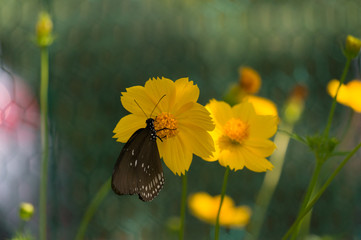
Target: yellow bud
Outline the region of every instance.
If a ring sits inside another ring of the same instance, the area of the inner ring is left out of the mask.
[[[32,204],[24,202],[20,204],[19,215],[21,219],[25,221],[29,221],[31,218],[34,212],[34,208]]]
[[[292,124],[296,123],[300,118],[303,112],[305,99],[307,95],[307,88],[303,86],[299,85],[297,85],[293,90],[291,93],[289,98],[285,106],[284,111],[284,119],[286,123]]]
[[[53,42],[53,38],[52,34],[53,24],[51,18],[49,14],[45,12],[43,12],[39,14],[38,21],[36,25],[36,37],[38,45],[42,47],[48,46]]]
[[[347,58],[353,58],[357,57],[360,51],[361,45],[361,41],[360,39],[350,35],[348,35],[346,39],[345,48],[344,52]]]

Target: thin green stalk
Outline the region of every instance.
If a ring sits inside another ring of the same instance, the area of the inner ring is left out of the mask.
[[[333,180],[344,166],[354,154],[358,151],[361,146],[361,143],[359,143],[346,157],[335,170],[332,174],[323,185],[315,196],[309,203],[302,213],[298,215],[297,219],[295,221],[287,232],[283,237],[282,240],[286,240],[295,229],[301,221],[313,207],[318,200],[322,195]]]
[[[227,166],[226,170],[225,170],[223,182],[221,193],[221,196],[220,203],[217,215],[215,229],[215,240],[218,240],[219,238],[219,227],[220,229],[219,221],[221,209],[222,205],[226,190],[228,178],[230,168]]]
[[[182,188],[181,205],[181,213],[180,226],[179,239],[182,240],[184,239],[185,220],[186,207],[187,191],[187,173],[186,173],[182,175]]]
[[[48,164],[49,153],[48,144],[48,88],[49,68],[49,64],[48,47],[41,47],[41,71],[40,94],[41,126],[41,142],[42,152],[41,175],[40,189],[39,204],[39,236],[40,240],[47,240],[46,229],[46,209],[47,205],[46,201],[47,193]]]
[[[88,224],[92,218],[95,212],[99,206],[110,190],[111,180],[111,178],[108,178],[104,184],[103,184],[94,197],[88,207],[83,217],[80,225],[78,229],[77,236],[76,234],[75,240],[82,240],[86,231]]]
[[[246,239],[258,239],[264,220],[269,204],[271,200],[276,187],[278,184],[281,175],[286,152],[291,135],[286,133],[292,132],[293,125],[284,125],[285,131],[277,133],[275,137],[274,141],[278,148],[272,155],[270,160],[274,165],[274,169],[266,173],[263,183],[256,199],[256,206],[252,217],[249,226],[249,234],[246,235]]]
[[[335,110],[336,106],[336,101],[339,90],[345,79],[347,75],[350,65],[352,59],[351,58],[347,58],[347,60],[341,77],[339,86],[338,87],[334,98],[333,99],[331,109],[329,114],[327,124],[324,133],[324,139],[328,139],[331,126]]]

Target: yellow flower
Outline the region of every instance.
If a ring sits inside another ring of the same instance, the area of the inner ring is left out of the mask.
[[[206,222],[210,224],[215,224],[220,203],[220,195],[213,197],[208,194],[204,192],[201,192],[190,195],[188,199],[188,205],[192,214],[201,220]],[[220,214],[219,222],[221,226],[230,227],[244,227],[249,221],[251,214],[251,209],[246,206],[240,206],[236,207],[233,200],[229,196],[224,196],[224,198]]]
[[[243,90],[248,94],[254,94],[258,92],[261,86],[261,78],[259,74],[253,69],[249,67],[240,67],[239,70],[239,78],[240,84]]]
[[[208,131],[214,130],[214,125],[211,120],[210,114],[205,108],[197,102],[199,95],[199,88],[186,78],[182,78],[175,81],[161,77],[163,78],[150,79],[146,82],[144,87],[140,86],[136,86],[126,89],[127,91],[122,93],[121,100],[123,107],[131,113],[120,120],[114,130],[114,138],[121,142],[126,142],[135,131],[146,126],[146,119],[150,117],[155,118],[154,125],[156,130],[168,128],[157,133],[164,141],[156,140],[160,155],[170,170],[175,174],[184,174],[189,168],[194,154],[202,158],[209,157],[214,149],[214,145],[211,137]],[[154,108],[163,95],[165,95],[156,108]],[[153,115],[149,116],[153,110]],[[145,116],[144,112],[149,115]]]
[[[271,100],[261,97],[253,95],[247,95],[244,100],[250,102],[253,106],[256,113],[256,114],[261,115],[267,115],[278,116],[278,113],[276,105]]]
[[[357,80],[353,80],[346,84],[347,85],[342,84],[339,90],[336,101],[353,109],[353,110],[357,112],[361,112],[361,97],[360,99],[361,91],[361,81]],[[334,79],[329,82],[327,86],[327,90],[330,96],[334,97],[336,93],[336,91],[339,85],[339,81],[335,79]]]
[[[218,160],[222,166],[228,166],[233,170],[237,170],[241,169],[245,166],[249,169],[256,172],[263,172],[267,170],[271,170],[274,166],[265,158],[272,154],[276,147],[274,143],[268,139],[274,135],[277,129],[278,117],[269,115],[257,115],[251,103],[243,102],[231,108],[227,103],[220,101],[212,100],[205,106],[211,113],[213,119],[216,125],[215,129],[211,133],[214,140],[215,150],[210,158],[206,158],[207,161],[214,161]]]

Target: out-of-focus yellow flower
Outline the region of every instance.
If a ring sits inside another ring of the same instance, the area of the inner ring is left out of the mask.
[[[256,113],[256,114],[261,115],[267,115],[278,116],[278,113],[276,105],[270,100],[265,98],[253,95],[247,95],[244,100],[250,102],[253,106]]]
[[[221,101],[212,100],[205,106],[209,110],[216,125],[215,129],[211,133],[215,147],[215,151],[211,157],[203,159],[210,161],[214,161],[218,160],[222,166],[229,166],[231,170],[236,170],[243,169],[245,165],[249,169],[256,172],[263,172],[267,170],[271,170],[274,166],[265,158],[272,154],[276,147],[274,143],[268,139],[277,132],[278,117],[269,115],[257,115],[251,103],[247,102],[243,102],[232,107],[226,103]]]
[[[190,195],[188,199],[188,205],[192,214],[201,220],[206,222],[210,224],[215,224],[220,203],[220,195],[213,197],[204,192],[201,192]],[[224,198],[220,214],[219,222],[221,226],[232,228],[236,228],[243,227],[248,224],[251,214],[251,209],[247,206],[235,206],[234,201],[228,196],[224,196]]]
[[[361,41],[360,39],[350,35],[348,35],[346,39],[345,48],[344,52],[346,56],[350,58],[354,58],[357,57],[360,51],[361,47]]]
[[[346,84],[342,84],[339,90],[336,101],[353,109],[353,110],[357,112],[361,112],[361,81],[355,79]],[[330,96],[334,97],[336,93],[337,89],[339,85],[339,81],[335,79],[334,79],[329,82],[327,86],[327,90]]]
[[[162,77],[148,80],[144,87],[140,86],[136,86],[126,89],[127,91],[122,93],[121,100],[123,107],[131,113],[120,120],[114,130],[114,138],[121,142],[126,142],[135,131],[146,126],[146,117],[144,112],[150,115],[154,109],[153,116],[147,116],[155,118],[154,125],[156,130],[167,129],[158,132],[158,136],[164,141],[156,140],[160,155],[170,170],[175,174],[184,174],[189,168],[194,154],[202,158],[206,158],[210,156],[214,150],[213,141],[208,131],[214,130],[214,125],[211,120],[210,114],[205,107],[197,103],[199,95],[199,88],[186,78],[182,78],[175,81]],[[153,109],[164,94],[165,96],[159,103],[157,107]]]
[[[36,39],[39,46],[42,47],[48,46],[52,43],[54,39],[52,35],[53,24],[51,18],[49,14],[45,12],[41,12],[39,15],[37,24],[36,25]]]
[[[248,94],[254,94],[258,92],[261,86],[261,78],[259,74],[253,69],[249,67],[240,67],[239,70],[239,79],[242,90],[246,92]]]
[[[33,215],[34,213],[34,206],[32,204],[25,202],[24,202],[20,204],[19,213],[20,218],[25,221],[29,221]]]

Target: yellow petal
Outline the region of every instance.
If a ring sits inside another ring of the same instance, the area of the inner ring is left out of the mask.
[[[140,86],[135,86],[125,89],[127,90],[126,92],[122,92],[121,101],[123,106],[128,112],[133,113],[140,116],[140,115],[145,116],[144,113],[145,113],[147,118],[150,117],[151,112],[154,108],[156,103],[154,98],[150,97],[145,91],[145,88]],[[138,102],[139,106],[135,103]]]
[[[349,95],[347,87],[343,84],[342,84],[339,90],[336,101],[342,104],[347,104],[349,101]],[[338,80],[334,79],[330,81],[327,86],[327,90],[330,96],[333,97],[335,96],[337,89],[340,83]]]
[[[256,155],[259,157],[267,157],[271,155],[274,151],[276,149],[276,145],[271,141],[267,139],[249,139],[243,143],[244,147],[248,149],[251,153]]]
[[[258,138],[263,139],[261,138],[266,138],[266,139],[271,137],[276,133],[277,129],[278,117],[274,116],[266,115],[263,116],[259,115],[254,115],[254,116],[250,118],[250,131],[249,129],[250,138]]]
[[[166,95],[164,100],[161,100],[158,105],[154,112],[156,116],[162,112],[171,112],[172,108],[171,107],[175,104],[175,100],[176,92],[175,85],[173,81],[169,79],[162,77],[161,79],[157,78],[158,79],[152,79],[147,81],[145,85],[145,91],[151,96],[155,99],[155,103],[153,106],[153,108],[164,95]]]
[[[348,90],[349,92],[349,96],[348,103],[351,108],[355,111],[357,112],[361,112],[361,81],[359,80],[351,80],[347,85]]]
[[[189,81],[189,79],[187,78],[182,78],[175,81],[176,91],[176,100],[174,108],[176,109],[180,106],[184,105],[188,102],[197,102],[199,95],[199,90],[198,86],[193,84],[193,81]]]
[[[117,139],[117,141],[122,142],[127,142],[131,136],[134,132],[141,128],[145,128],[146,126],[146,118],[144,117],[140,117],[134,114],[130,114],[120,119],[120,120],[113,131],[116,134],[112,137]]]
[[[186,143],[188,147],[187,148],[191,150],[194,154],[202,158],[207,158],[211,156],[215,149],[214,150],[214,145],[213,140],[209,133],[203,129],[200,128],[195,126],[189,127],[180,126],[178,135],[182,140],[182,142]]]
[[[205,130],[209,131],[213,130],[215,126],[212,121],[210,114],[207,109],[203,106],[197,103],[189,103],[184,106],[186,106],[193,105],[185,111],[181,112],[175,113],[179,122],[179,124],[183,124],[190,127],[194,126],[198,126]]]
[[[246,101],[250,102],[253,106],[255,110],[256,114],[261,115],[269,115],[278,116],[278,113],[276,105],[270,100],[257,96],[252,95],[248,95],[245,99]]]
[[[272,170],[273,169],[273,165],[267,159],[260,157],[257,156],[250,152],[248,149],[244,148],[240,148],[241,155],[242,155],[245,160],[245,166],[250,170],[256,172],[264,172],[268,170]]]
[[[161,157],[162,156],[165,163],[170,170],[175,174],[180,175],[185,173],[189,168],[192,161],[192,153],[186,146],[184,142],[182,142],[181,138],[177,137],[172,137],[162,142],[158,140],[157,141],[158,146]]]
[[[214,142],[214,147],[215,149],[213,153],[212,151],[212,155],[206,158],[202,158],[205,160],[208,161],[215,161],[219,159],[220,152],[220,148],[218,142],[219,137],[222,135],[222,131],[218,128],[216,127],[213,131],[209,132]]]
[[[240,153],[240,147],[233,147],[230,151],[229,149],[221,150],[219,157],[219,162],[223,167],[229,166],[231,170],[232,170],[236,171],[244,168],[245,163],[246,159]]]
[[[213,99],[214,100],[210,100],[210,103],[207,104],[206,107],[211,114],[212,118],[216,125],[218,125],[221,127],[223,127],[226,123],[233,115],[230,105],[222,101],[217,101]]]
[[[250,122],[253,115],[254,116],[256,114],[252,104],[248,102],[243,102],[233,106],[232,111],[234,117],[246,122]]]

